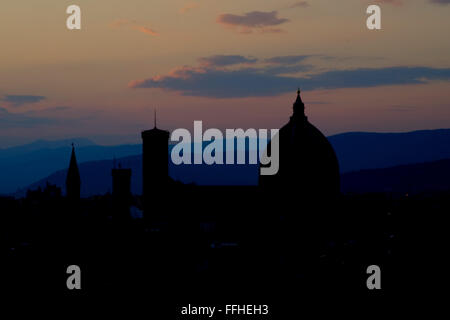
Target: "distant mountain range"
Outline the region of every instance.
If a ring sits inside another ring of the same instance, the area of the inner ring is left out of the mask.
[[[436,161],[416,164],[396,166],[389,168],[364,170],[342,174],[341,177],[341,190],[345,193],[359,193],[386,192],[404,194],[413,194],[431,192],[450,191],[450,159]]]
[[[336,135],[329,137],[339,159],[344,191],[367,190],[402,189],[401,184],[407,180],[406,176],[400,179],[402,172],[419,175],[425,170],[430,173],[437,172],[434,168],[438,167],[445,173],[447,162],[437,160],[450,159],[450,129],[418,131],[405,133],[373,133],[355,132]],[[65,170],[68,166],[70,154],[70,144],[74,141],[77,147],[77,156],[83,183],[82,192],[84,196],[104,193],[111,189],[111,171],[114,156],[125,167],[130,167],[133,171],[133,192],[140,193],[142,184],[141,145],[99,146],[86,139],[76,139],[60,141],[37,141],[28,145],[0,150],[0,167],[2,171],[0,183],[0,194],[10,194],[23,195],[26,189],[44,185],[46,181],[63,186],[65,179]],[[249,185],[256,184],[258,179],[258,167],[254,165],[216,166],[199,165],[191,166],[177,166],[169,164],[172,178],[187,183],[195,183],[203,185]],[[425,180],[418,180],[412,176],[411,181],[429,185]],[[379,171],[370,169],[380,169],[398,166],[397,167]],[[439,183],[441,188],[445,185],[444,181]],[[410,164],[419,164],[416,166],[404,166]],[[376,179],[383,176],[383,180]],[[396,184],[395,179],[401,181]]]
[[[348,193],[389,192],[403,194],[412,194],[424,192],[450,191],[450,159],[418,164],[405,165],[379,169],[369,169],[341,174],[341,192]],[[258,180],[258,167],[246,165],[242,166],[210,166],[206,165],[186,166],[180,166],[170,165],[169,170],[172,177],[181,177],[180,181],[187,183],[195,182],[201,185],[256,185]],[[111,170],[112,166],[111,161],[95,161],[82,163],[80,169],[82,184],[81,192],[83,197],[104,194],[111,191]],[[142,161],[140,155],[118,159],[123,163],[127,163],[127,167],[132,169],[132,192],[139,195],[142,190]],[[15,197],[24,197],[27,189],[44,188],[47,183],[55,184],[65,189],[66,170],[60,170],[41,180],[17,192]]]
[[[28,144],[12,147],[4,149],[0,149],[0,159],[5,158],[12,157],[16,157],[28,154],[37,151],[53,149],[69,147],[73,143],[79,147],[94,146],[95,144],[91,140],[84,138],[76,138],[68,140],[55,140],[53,141],[40,139]]]
[[[256,165],[183,165],[177,166],[171,163],[169,165],[169,173],[172,178],[187,184],[194,183],[201,185],[256,185],[258,181],[258,166]],[[81,195],[85,197],[100,194],[104,194],[111,191],[112,185],[111,169],[113,168],[113,162],[110,160],[96,161],[86,162],[79,164],[79,169],[82,183],[81,190]],[[132,168],[132,192],[139,195],[142,191],[142,157],[140,155],[117,159],[116,163],[121,164],[123,168]],[[15,196],[20,197],[25,195],[27,189],[35,189],[39,187],[45,187],[47,182],[58,185],[65,190],[65,182],[67,170],[65,169],[56,172],[47,177],[36,182],[27,187],[16,192]]]
[[[450,158],[450,129],[442,129],[438,130],[426,130],[403,133],[375,133],[353,132],[340,134],[328,137],[335,150],[340,164],[340,169],[342,173],[366,169],[385,168],[399,165],[428,162]]]
[[[64,169],[68,167],[72,142],[77,146],[77,159],[79,163],[90,161],[103,160],[109,160],[111,164],[114,157],[124,157],[141,153],[141,145],[102,146],[96,145],[92,142],[86,139],[70,139],[72,140],[52,141],[39,140],[33,143],[22,146],[5,149],[0,149],[0,194],[14,193],[18,189],[23,188],[51,174],[56,171]]]

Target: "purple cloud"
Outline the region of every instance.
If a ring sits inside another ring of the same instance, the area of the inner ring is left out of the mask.
[[[37,103],[47,98],[43,96],[27,95],[6,95],[0,100],[14,107],[22,106],[23,105],[28,104]]]
[[[266,63],[276,64],[287,65],[291,65],[296,64],[312,56],[310,55],[293,55],[289,56],[279,56],[270,58],[265,60]]]
[[[251,33],[254,31],[258,31],[263,33],[274,32],[282,32],[282,30],[277,28],[270,28],[272,27],[280,25],[289,21],[288,19],[282,18],[278,18],[278,12],[276,11],[269,12],[253,11],[254,12],[245,13],[244,15],[226,14],[222,14],[217,17],[217,22],[225,26],[232,28],[237,28],[239,33]]]
[[[217,66],[217,67],[234,65],[241,64],[249,64],[256,63],[258,59],[251,57],[246,57],[239,55],[215,55],[213,56],[200,58],[199,61],[202,65],[213,66]]]
[[[265,64],[235,68],[218,67],[209,65],[202,65],[194,67],[185,66],[177,69],[166,75],[158,75],[147,79],[131,81],[129,88],[158,88],[181,93],[181,95],[216,98],[233,98],[263,96],[272,96],[292,91],[292,89],[300,86],[306,90],[350,88],[359,88],[394,85],[424,84],[433,80],[450,81],[450,68],[409,67],[365,68],[346,70],[335,70],[318,72],[302,76],[301,72],[314,70],[312,66],[304,64],[302,56],[292,56],[290,57],[275,57],[269,60],[289,63],[280,65]]]
[[[294,3],[288,7],[291,8],[296,8],[301,7],[303,8],[308,7],[310,6],[308,2],[306,1],[299,1],[295,3]]]
[[[10,112],[4,108],[0,107],[0,123],[1,127],[6,128],[26,128],[46,125],[51,125],[55,124],[59,122],[59,120],[53,118],[41,117],[36,117],[26,112],[24,113],[14,113]]]
[[[450,0],[430,0],[428,1],[435,4],[439,4],[444,5],[450,4]]]

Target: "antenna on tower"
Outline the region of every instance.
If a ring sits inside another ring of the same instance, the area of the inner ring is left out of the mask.
[[[157,126],[157,120],[156,113],[156,109],[155,107],[154,114],[154,128],[158,127]]]

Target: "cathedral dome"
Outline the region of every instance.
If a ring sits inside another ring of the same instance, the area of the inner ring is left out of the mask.
[[[260,180],[262,185],[281,187],[285,187],[294,192],[300,192],[306,195],[335,195],[339,193],[340,185],[339,167],[337,158],[333,148],[326,137],[314,126],[309,122],[304,112],[304,105],[301,98],[299,90],[293,106],[294,111],[288,123],[279,130],[279,156],[280,154],[279,171],[275,176],[261,176]]]

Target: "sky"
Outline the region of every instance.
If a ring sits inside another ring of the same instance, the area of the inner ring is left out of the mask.
[[[0,7],[0,149],[40,139],[64,139],[76,137],[88,137],[100,144],[139,143],[140,131],[153,127],[153,113],[157,109],[158,127],[170,130],[181,128],[192,129],[194,120],[202,120],[205,128],[279,128],[289,120],[297,88],[301,88],[309,120],[327,135],[352,131],[397,132],[450,127],[450,44],[448,40],[450,7],[450,0],[310,0],[306,1],[286,0],[216,0],[127,0],[50,0],[30,1],[2,0]],[[366,26],[366,9],[371,4],[379,4],[382,15],[382,30],[368,30]],[[66,26],[66,8],[73,3],[81,7],[81,30],[68,30]]]

